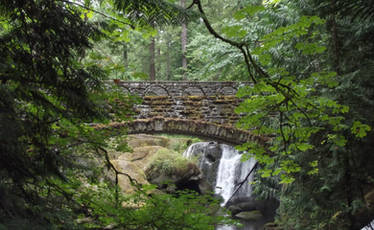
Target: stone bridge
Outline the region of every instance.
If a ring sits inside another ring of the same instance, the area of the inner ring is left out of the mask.
[[[193,135],[221,141],[233,144],[241,144],[255,138],[262,139],[254,136],[250,132],[237,129],[234,125],[240,117],[234,111],[235,107],[241,102],[235,95],[239,87],[251,84],[246,82],[150,82],[129,82],[116,80],[115,83],[128,93],[139,96],[143,99],[141,104],[134,105],[134,121],[123,123],[112,123],[112,128],[126,127],[129,134],[140,133],[169,133]]]

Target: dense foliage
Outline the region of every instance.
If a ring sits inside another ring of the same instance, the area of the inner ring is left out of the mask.
[[[259,175],[257,192],[265,196],[277,196],[281,199],[278,221],[284,229],[359,229],[371,219],[372,215],[365,205],[364,195],[373,188],[372,172],[373,157],[369,156],[373,149],[371,129],[373,122],[371,112],[373,95],[372,86],[368,81],[372,73],[372,44],[369,40],[373,32],[369,14],[360,14],[363,6],[356,6],[358,13],[351,17],[336,9],[333,3],[310,1],[306,4],[283,1],[268,1],[268,4],[252,3],[234,13],[234,17],[226,28],[221,29],[222,36],[210,30],[213,35],[236,49],[237,56],[243,56],[239,59],[242,70],[249,66],[246,76],[254,82],[254,86],[242,89],[237,95],[245,100],[236,110],[247,115],[237,124],[258,134],[273,137],[268,146],[262,146],[255,143],[247,143],[239,148],[251,152],[262,165]],[[318,10],[324,8],[323,13],[317,18]],[[225,63],[226,59],[221,58],[217,60]],[[372,7],[366,6],[365,11],[369,11]],[[351,61],[358,58],[360,63]],[[355,34],[351,38],[348,34]]]
[[[212,229],[215,224],[223,219],[210,216],[210,207],[214,206],[214,202],[210,199],[186,193],[178,195],[159,194],[149,195],[149,190],[132,181],[138,191],[130,198],[118,193],[118,174],[124,174],[114,168],[109,159],[106,149],[108,145],[106,139],[121,134],[95,130],[90,124],[94,122],[127,119],[130,113],[129,109],[136,98],[123,95],[119,91],[104,84],[107,73],[94,63],[84,60],[87,49],[106,35],[98,30],[106,25],[98,21],[95,25],[87,21],[89,11],[77,2],[46,0],[23,1],[1,1],[0,7],[1,25],[0,40],[1,58],[0,83],[0,178],[0,229],[95,229],[113,226],[122,229],[175,229],[177,225],[187,229]],[[159,12],[168,18],[167,12],[175,12],[161,5]],[[144,1],[147,7],[156,4]],[[144,16],[156,13],[144,11]]]

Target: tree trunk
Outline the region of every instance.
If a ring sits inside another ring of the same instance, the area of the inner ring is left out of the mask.
[[[166,39],[167,44],[165,45],[167,45],[166,58],[166,76],[167,80],[170,80],[171,78],[171,62],[170,57],[171,47],[169,46],[171,46],[170,42],[171,44],[170,38],[171,37],[167,36],[167,41]]]
[[[340,42],[338,36],[339,31],[338,30],[338,26],[336,20],[336,13],[334,13],[334,14],[330,16],[331,29],[330,31],[332,39],[333,52],[334,52],[333,58],[333,62],[334,68],[338,75],[342,74],[341,73],[340,58]],[[331,8],[332,8],[333,12],[335,12],[336,8],[336,0],[333,0]]]
[[[182,63],[183,75],[183,79],[186,80],[187,78],[186,74],[187,68],[187,60],[186,56],[187,50],[186,48],[187,44],[187,24],[186,19],[184,19],[182,24],[181,39],[182,57]],[[184,9],[185,5],[185,0],[181,0],[181,5]]]
[[[150,57],[150,64],[149,77],[151,81],[155,81],[156,77],[155,66],[155,37],[151,37],[151,42],[149,47]]]
[[[156,69],[156,75],[158,75],[160,80],[160,76],[162,76],[161,73],[161,49],[160,45],[158,45],[157,50],[157,58],[158,62],[156,64],[157,68]]]
[[[127,71],[128,65],[128,48],[126,43],[123,43],[123,60],[124,60],[123,62],[125,70],[126,71]]]

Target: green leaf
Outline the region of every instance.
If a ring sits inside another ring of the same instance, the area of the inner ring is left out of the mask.
[[[228,37],[233,38],[244,38],[247,33],[242,27],[241,25],[230,25],[232,26],[227,26],[223,27],[222,32],[223,33],[227,35]]]
[[[260,169],[259,172],[261,175],[261,177],[266,178],[270,177],[272,172],[272,170],[270,169]]]
[[[300,42],[295,45],[295,48],[301,51],[305,55],[310,55],[319,54],[323,53],[326,49],[326,47],[318,44],[319,43],[310,43],[304,42]]]
[[[261,5],[249,5],[244,8],[234,13],[234,17],[236,20],[240,20],[248,16],[254,16],[255,14],[265,10],[265,7]]]
[[[359,121],[354,121],[354,122],[351,129],[352,135],[353,133],[356,137],[361,138],[365,137],[367,134],[367,132],[371,131],[371,127],[369,125],[363,124]]]
[[[301,151],[305,152],[306,151],[314,148],[314,146],[310,144],[306,143],[300,143],[296,144],[297,148]]]
[[[341,135],[337,134],[328,134],[327,137],[328,135],[328,140],[332,141],[335,144],[340,147],[344,147],[347,141],[345,137]]]
[[[294,182],[295,180],[296,179],[290,176],[285,174],[281,174],[281,179],[280,184],[290,184]]]

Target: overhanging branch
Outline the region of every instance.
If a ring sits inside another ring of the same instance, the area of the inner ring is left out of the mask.
[[[258,166],[258,162],[255,163],[255,164],[250,171],[249,171],[244,180],[237,184],[235,185],[238,186],[234,192],[231,196],[226,203],[227,204],[234,196],[244,184],[248,179],[249,177],[254,171],[257,167]]]
[[[191,8],[194,4],[196,4],[200,13],[204,23],[209,32],[216,38],[237,48],[238,48],[243,55],[248,72],[253,82],[256,83],[256,80],[254,76],[251,72],[251,69],[249,57],[250,54],[244,49],[245,45],[245,42],[239,42],[235,41],[225,38],[216,32],[212,26],[211,25],[202,7],[201,2],[200,0],[194,0],[193,3],[187,8]]]
[[[104,13],[91,8],[80,4],[79,3],[66,0],[59,0],[62,2],[69,4],[74,5],[86,10],[91,11],[104,17],[115,21],[129,26],[133,29],[135,29],[135,26],[129,23],[118,19],[108,15]]]

